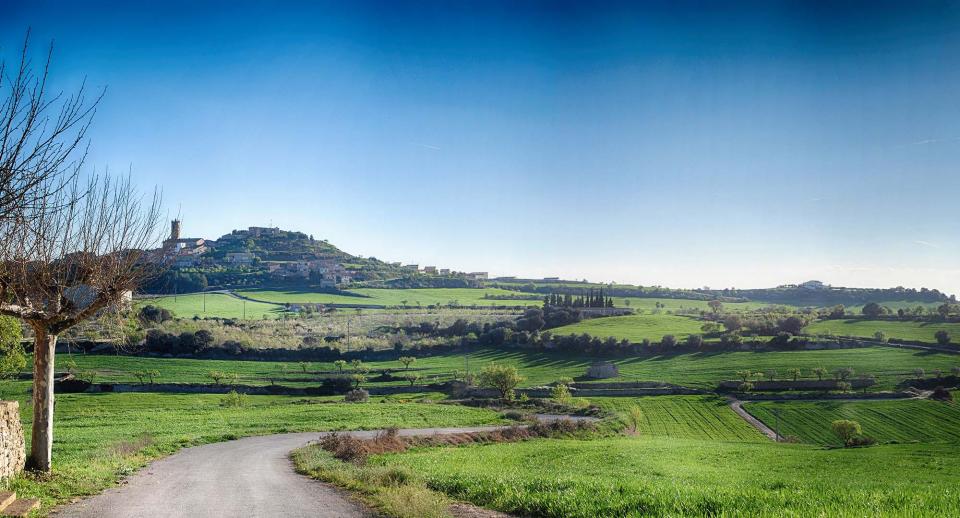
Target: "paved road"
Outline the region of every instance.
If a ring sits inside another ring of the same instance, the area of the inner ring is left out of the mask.
[[[730,408],[743,419],[754,427],[769,439],[775,441],[779,439],[778,434],[764,423],[753,416],[742,407],[742,401],[730,396],[729,401]]]
[[[374,514],[350,498],[343,491],[296,473],[288,456],[290,451],[317,439],[324,434],[314,432],[253,437],[184,449],[169,457],[152,463],[130,478],[121,486],[63,508],[53,515],[59,517],[103,518],[272,517],[366,517]],[[400,435],[425,435],[493,430],[501,427],[402,429]],[[358,437],[372,437],[376,431],[351,432]]]

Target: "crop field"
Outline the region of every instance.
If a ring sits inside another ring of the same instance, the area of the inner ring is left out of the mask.
[[[535,300],[513,300],[483,299],[485,294],[492,296],[507,296],[524,295],[512,291],[493,288],[442,288],[392,289],[360,288],[338,293],[333,293],[291,290],[286,291],[272,290],[255,290],[237,291],[240,295],[261,301],[277,303],[311,303],[344,304],[424,307],[429,305],[490,306],[542,306],[542,297]]]
[[[639,343],[645,338],[657,343],[665,335],[672,334],[680,340],[688,335],[701,333],[702,322],[689,317],[664,314],[638,314],[632,315],[589,319],[573,324],[556,328],[549,330],[555,335],[581,334],[586,333],[599,338],[614,337],[619,340],[626,339],[634,343]]]
[[[666,298],[613,297],[614,303],[616,307],[628,307],[633,308],[641,312],[648,312],[658,309],[656,304],[660,304],[659,310],[663,311],[674,311],[686,309],[702,310],[706,311],[710,309],[708,301],[698,300]],[[758,302],[725,302],[723,305],[723,311],[739,312],[757,310],[769,306],[769,304]]]
[[[735,442],[639,436],[588,440],[544,440],[452,448],[431,448],[375,457],[376,464],[407,467],[430,486],[455,498],[513,514],[555,517],[631,516],[955,516],[960,515],[960,470],[954,469],[956,455],[960,452],[955,445],[887,445],[864,449],[836,449],[768,442]]]
[[[187,295],[163,296],[137,299],[137,305],[143,305],[150,304],[170,310],[179,318],[207,317],[261,319],[265,317],[274,318],[284,313],[284,308],[280,305],[249,301],[244,301],[230,295],[219,293],[196,293]]]
[[[882,442],[960,442],[960,409],[959,405],[927,400],[892,400],[888,401],[825,401],[755,402],[745,404],[745,409],[772,428],[778,421],[781,435],[794,435],[806,442],[830,445],[841,443],[831,430],[831,422],[840,419],[851,419],[860,423],[864,434]]]
[[[41,497],[45,507],[79,496],[98,492],[152,459],[183,447],[251,435],[300,431],[375,429],[385,427],[467,426],[502,422],[496,413],[483,409],[428,403],[402,403],[395,399],[373,399],[368,404],[348,404],[340,402],[342,398],[307,398],[284,396],[249,396],[247,404],[242,407],[223,407],[220,395],[128,394],[57,394],[53,459],[55,468],[53,479],[47,483],[31,477],[15,478],[10,487],[22,495]],[[31,419],[25,382],[0,382],[0,392],[7,398],[19,399],[28,445]]]
[[[610,397],[590,398],[591,402],[610,412],[625,413],[633,406],[640,407],[643,417],[637,431],[640,436],[656,436],[695,439],[707,439],[727,441],[766,441],[765,437],[731,410],[726,399],[716,396],[652,396],[632,398]]]
[[[905,378],[913,378],[914,368],[922,368],[929,372],[938,368],[946,372],[960,364],[960,356],[888,347],[869,347],[852,349],[809,351],[696,353],[637,357],[612,360],[619,366],[622,381],[664,381],[699,388],[714,389],[719,381],[738,378],[735,372],[746,369],[765,372],[776,369],[784,377],[788,368],[801,368],[803,379],[815,378],[811,369],[822,367],[830,371],[851,366],[857,373],[867,373],[878,377],[876,390],[890,390]],[[144,369],[155,369],[161,372],[158,382],[190,382],[209,383],[208,371],[217,370],[238,374],[241,384],[269,384],[271,380],[286,385],[291,380],[310,380],[312,375],[304,376],[299,362],[283,362],[165,358],[72,354],[80,370],[96,370],[98,381],[137,381],[132,372]],[[418,358],[412,367],[425,377],[448,377],[455,370],[479,371],[486,363],[514,364],[525,379],[521,386],[534,386],[550,383],[562,377],[576,378],[583,375],[594,360],[588,357],[568,354],[502,350],[485,348],[464,353],[450,353]],[[305,366],[309,372],[336,370],[332,362],[308,362]],[[403,367],[398,361],[364,362],[373,369]],[[62,371],[67,354],[58,354],[57,369]]]
[[[941,330],[947,331],[953,337],[955,342],[960,343],[960,323],[926,322],[883,320],[843,319],[839,320],[823,320],[810,325],[803,329],[805,333],[815,335],[829,334],[830,335],[872,338],[877,331],[885,332],[887,338],[926,342],[932,344],[936,344],[935,333]]]

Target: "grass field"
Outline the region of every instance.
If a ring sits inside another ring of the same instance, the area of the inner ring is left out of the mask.
[[[284,309],[279,305],[259,302],[245,301],[227,294],[217,293],[204,294],[196,293],[186,295],[166,296],[137,299],[137,304],[143,305],[150,304],[168,309],[173,312],[175,316],[180,318],[207,317],[234,318],[261,319],[265,316],[270,317],[275,317],[283,313]]]
[[[337,293],[332,293],[292,290],[283,291],[277,290],[247,290],[236,292],[250,298],[267,302],[289,303],[360,304],[394,306],[421,306],[453,304],[463,306],[542,306],[542,297],[535,300],[509,300],[483,299],[484,295],[500,296],[523,295],[516,292],[493,288],[433,288],[411,289],[383,289],[361,288]]]
[[[745,369],[760,371],[778,370],[783,377],[790,368],[802,368],[804,378],[812,378],[812,368],[823,367],[830,371],[851,366],[857,373],[868,373],[878,377],[876,389],[891,389],[904,378],[913,377],[914,368],[922,368],[929,372],[936,368],[949,372],[952,367],[960,364],[960,356],[888,347],[863,348],[813,351],[697,353],[615,359],[621,374],[620,380],[666,381],[698,388],[715,388],[719,380],[736,379],[736,371]],[[207,373],[213,369],[238,374],[243,384],[268,384],[270,379],[286,384],[285,380],[305,378],[298,362],[283,362],[149,358],[105,355],[89,355],[73,354],[72,358],[81,370],[97,370],[97,381],[137,381],[132,372],[143,369],[155,369],[161,372],[158,382],[210,382]],[[515,365],[525,379],[521,386],[533,386],[553,382],[562,377],[578,377],[584,374],[593,358],[556,353],[479,349],[468,354],[446,354],[418,358],[413,365],[426,377],[448,375],[455,370],[479,371],[484,365],[492,362]],[[331,362],[308,362],[308,371],[335,370]],[[371,368],[398,368],[402,365],[397,361],[367,362]],[[68,355],[58,354],[57,359],[58,370],[62,370]]]
[[[818,447],[761,442],[731,442],[644,436],[591,440],[534,440],[529,442],[427,449],[376,457],[376,464],[405,467],[425,479],[428,487],[476,504],[519,515],[554,517],[636,516],[953,516],[960,514],[960,470],[953,469],[958,449],[953,445],[890,445],[864,449],[823,449]]]
[[[701,333],[702,322],[689,317],[664,314],[638,314],[623,316],[589,319],[573,324],[556,328],[549,330],[555,335],[581,334],[586,333],[599,338],[614,337],[618,339],[627,339],[634,343],[640,343],[645,338],[657,343],[665,335],[672,334],[680,340],[688,335]]]
[[[692,439],[707,439],[729,441],[766,441],[765,437],[731,410],[726,399],[716,396],[655,396],[635,398],[603,397],[591,398],[591,402],[610,412],[626,414],[633,405],[641,409],[643,417],[637,431],[642,436],[656,436]]]
[[[134,394],[107,394],[61,394],[57,396],[53,461],[55,470],[52,481],[42,482],[26,477],[15,479],[9,486],[21,495],[40,497],[45,507],[79,496],[98,492],[152,459],[186,446],[226,440],[242,436],[295,431],[373,429],[387,427],[467,426],[501,422],[496,413],[487,410],[442,404],[400,403],[390,398],[364,404],[347,404],[339,402],[342,398],[307,398],[276,396],[250,396],[245,407],[221,407],[219,395]],[[5,398],[19,399],[29,446],[30,407],[26,403],[26,382],[1,382],[0,389]]]
[[[872,338],[877,331],[885,332],[887,338],[926,342],[936,345],[935,332],[945,330],[954,338],[954,342],[960,343],[960,323],[952,323],[876,320],[848,319],[840,320],[823,320],[810,325],[803,329],[805,333],[814,335],[823,334]]]
[[[882,442],[896,441],[901,442],[917,441],[926,442],[942,441],[960,443],[960,406],[929,400],[895,400],[891,401],[830,401],[808,402],[802,401],[749,403],[744,406],[750,413],[773,428],[778,421],[781,435],[794,435],[806,442],[821,444],[837,445],[841,443],[831,430],[831,422],[840,419],[850,419],[861,423],[864,434]]]

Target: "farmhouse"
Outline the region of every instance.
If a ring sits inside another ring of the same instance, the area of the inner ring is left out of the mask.
[[[226,260],[228,264],[235,265],[251,265],[254,261],[256,257],[253,253],[247,252],[235,252],[231,253],[226,253]]]
[[[424,274],[436,275],[437,273],[437,267],[435,266],[426,266],[422,269]]]

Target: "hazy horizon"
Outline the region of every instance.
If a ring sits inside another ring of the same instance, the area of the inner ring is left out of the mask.
[[[57,41],[51,79],[56,89],[74,90],[85,77],[91,87],[109,87],[93,125],[88,169],[131,170],[141,188],[162,187],[171,215],[181,214],[186,235],[215,238],[236,228],[271,225],[305,232],[354,254],[466,271],[539,278],[546,276],[686,288],[760,288],[815,279],[837,286],[934,288],[960,294],[960,220],[950,208],[960,192],[960,95],[960,74],[951,59],[960,48],[957,5],[841,2],[825,10],[798,3],[679,4],[673,3],[582,5],[574,3],[414,3],[402,8],[388,2],[290,4],[283,10],[267,5],[168,2],[161,6],[92,3],[85,6],[42,2],[4,2],[0,26],[0,56],[15,59],[27,28],[32,28],[33,55],[40,58],[51,40]]]

